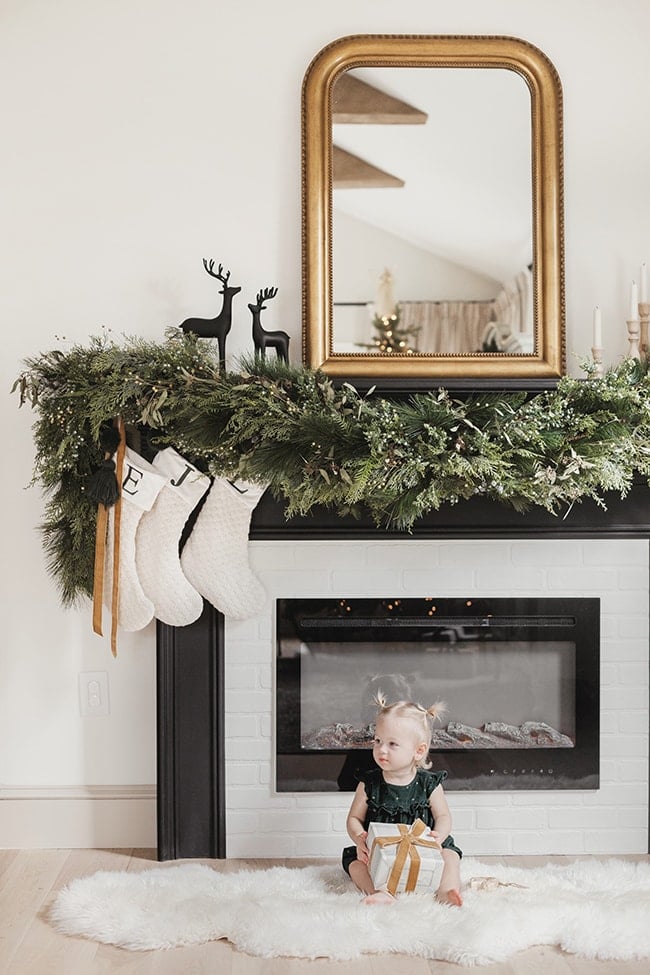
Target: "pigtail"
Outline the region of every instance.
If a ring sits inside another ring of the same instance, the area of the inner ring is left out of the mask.
[[[381,713],[389,709],[390,705],[389,705],[385,696],[383,692],[380,688],[373,698],[373,702],[377,709],[379,713]]]
[[[445,701],[439,700],[425,710],[431,721],[441,720],[446,714],[448,710],[448,707]]]

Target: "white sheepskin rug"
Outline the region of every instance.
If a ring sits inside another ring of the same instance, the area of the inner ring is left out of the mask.
[[[243,952],[264,957],[288,956],[306,958],[354,959],[365,953],[400,953],[472,966],[503,961],[517,952],[536,945],[554,945],[570,953],[592,959],[631,960],[650,957],[650,862],[586,860],[531,869],[496,866],[465,858],[463,862],[464,906],[460,909],[439,904],[426,893],[403,895],[393,904],[366,906],[339,866],[279,867],[226,873],[198,864],[162,866],[139,873],[103,871],[74,881],[58,894],[49,918],[57,930],[133,950],[160,949],[226,939]]]

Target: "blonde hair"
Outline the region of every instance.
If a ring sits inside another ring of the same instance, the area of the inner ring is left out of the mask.
[[[384,695],[380,690],[375,697],[374,702],[377,707],[376,721],[384,717],[393,717],[411,721],[422,735],[422,740],[427,746],[427,750],[422,758],[416,761],[417,766],[426,769],[430,768],[432,764],[428,759],[428,753],[430,748],[434,721],[440,720],[447,710],[447,704],[443,701],[437,701],[427,709],[419,703],[401,700],[388,704]]]

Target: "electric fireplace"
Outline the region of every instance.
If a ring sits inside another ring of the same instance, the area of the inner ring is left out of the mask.
[[[361,773],[372,766],[374,698],[380,692],[390,701],[410,698],[427,706],[444,699],[447,711],[434,728],[430,758],[435,768],[448,770],[447,789],[597,789],[599,782],[600,599],[594,598],[326,598],[277,599],[276,608],[275,786],[277,792],[354,791]]]

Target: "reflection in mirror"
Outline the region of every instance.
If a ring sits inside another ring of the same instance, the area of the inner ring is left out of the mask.
[[[494,37],[356,35],[339,39],[322,50],[309,67],[303,88],[303,202],[304,362],[337,377],[558,377],[564,370],[564,314],[561,143],[561,87],[553,66],[536,47],[514,38]]]
[[[474,352],[530,354],[534,352],[532,273],[531,95],[521,75],[502,68],[484,73],[469,69],[439,71],[384,67],[352,70],[341,75],[334,86],[332,102],[333,185],[332,190],[333,352],[468,354]],[[357,113],[338,109],[349,102],[350,83],[361,85],[365,98]],[[414,110],[389,113],[383,105],[387,98]],[[345,152],[344,179],[340,178],[339,152]],[[353,159],[361,163],[353,179]],[[395,174],[389,183],[384,171]]]

